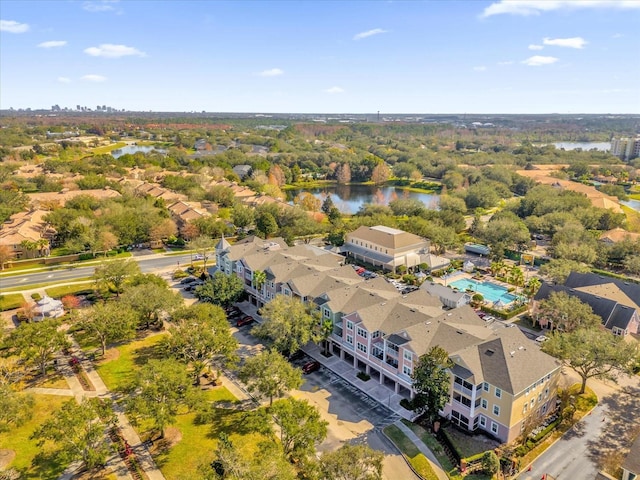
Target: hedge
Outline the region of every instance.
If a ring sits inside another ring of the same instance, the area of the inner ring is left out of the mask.
[[[591,269],[592,273],[609,277],[621,280],[625,282],[640,283],[640,280],[638,280],[631,278],[622,275],[607,271],[598,269]]]
[[[560,424],[561,420],[559,417],[558,419],[551,423],[536,435],[532,438],[533,443],[537,443],[545,437]]]

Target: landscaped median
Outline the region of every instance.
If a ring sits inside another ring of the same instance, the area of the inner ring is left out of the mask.
[[[21,307],[25,300],[22,294],[4,294],[0,296],[0,311],[4,311],[16,309]]]
[[[396,446],[401,452],[414,471],[422,478],[426,480],[439,480],[429,461],[400,429],[394,425],[389,425],[383,430],[385,434]]]

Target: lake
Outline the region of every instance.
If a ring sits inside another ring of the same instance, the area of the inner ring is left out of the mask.
[[[629,207],[635,210],[640,212],[640,200],[631,199],[627,201],[620,201],[621,204]]]
[[[331,196],[334,205],[339,209],[341,213],[351,214],[355,214],[363,204],[371,203],[384,205],[388,205],[390,201],[400,198],[411,198],[419,200],[425,204],[427,208],[434,209],[438,209],[439,198],[439,194],[431,194],[408,191],[394,186],[384,186],[380,187],[371,185],[333,185],[318,188],[287,190],[287,200],[291,203],[296,196],[302,192],[308,192],[323,201],[327,195]]]
[[[611,147],[611,142],[557,142],[552,144],[558,149],[571,150],[581,149],[584,151],[588,151],[594,149],[601,151],[610,151]]]
[[[134,154],[138,152],[148,153],[154,150],[159,153],[166,153],[166,150],[161,149],[151,146],[128,145],[111,151],[110,154],[115,158],[119,157],[126,154]]]

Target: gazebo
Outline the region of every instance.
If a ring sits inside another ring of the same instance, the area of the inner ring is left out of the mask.
[[[46,318],[57,318],[65,314],[62,302],[54,299],[48,296],[44,296],[41,300],[37,301],[34,311],[36,316],[35,318],[38,320],[42,320]]]
[[[468,260],[463,264],[463,270],[468,273],[470,273],[474,271],[475,267],[475,265],[472,261]]]

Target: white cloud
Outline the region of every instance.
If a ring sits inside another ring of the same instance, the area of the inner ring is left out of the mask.
[[[632,9],[640,9],[640,3],[636,0],[529,0],[499,0],[486,7],[481,15],[482,18],[502,14],[508,14],[525,16],[534,15],[539,15],[544,12],[548,12],[558,10],[569,10],[593,8]]]
[[[106,81],[107,78],[101,75],[93,74],[88,74],[81,77],[81,80],[93,82],[102,82]]]
[[[578,49],[582,49],[588,42],[580,37],[573,37],[571,38],[559,38],[555,39],[545,38],[543,40],[544,45],[558,46]]]
[[[474,69],[472,70],[480,72],[488,70],[486,66],[476,66],[472,68]]]
[[[530,44],[528,47],[529,50],[542,50],[544,47],[541,45],[534,44]]]
[[[16,21],[10,20],[0,20],[0,31],[3,31],[11,33],[23,33],[27,32],[30,28],[28,24],[24,23],[20,23]]]
[[[343,93],[346,91],[342,88],[337,86],[335,86],[325,90],[323,91],[330,94],[338,94]]]
[[[44,48],[48,48],[61,47],[67,45],[67,41],[46,41],[37,45],[37,47]]]
[[[558,58],[549,56],[532,56],[521,63],[531,66],[539,66],[552,64],[558,61]]]
[[[93,13],[114,11],[116,10],[115,6],[118,2],[118,0],[96,0],[94,1],[85,1],[81,7],[85,10]]]
[[[279,76],[284,74],[284,71],[278,68],[273,68],[271,69],[265,70],[257,74],[260,76],[267,77]]]
[[[111,58],[119,58],[125,56],[136,56],[143,57],[147,55],[138,49],[124,45],[106,44],[102,44],[97,47],[90,47],[84,50],[85,53],[92,56]]]
[[[71,79],[67,77],[61,77],[63,76],[59,77],[58,76],[57,81],[60,83],[71,83]]]
[[[353,40],[359,40],[372,36],[385,33],[388,33],[388,31],[379,28],[375,28],[377,29],[374,29],[358,33],[358,34],[354,35]]]

